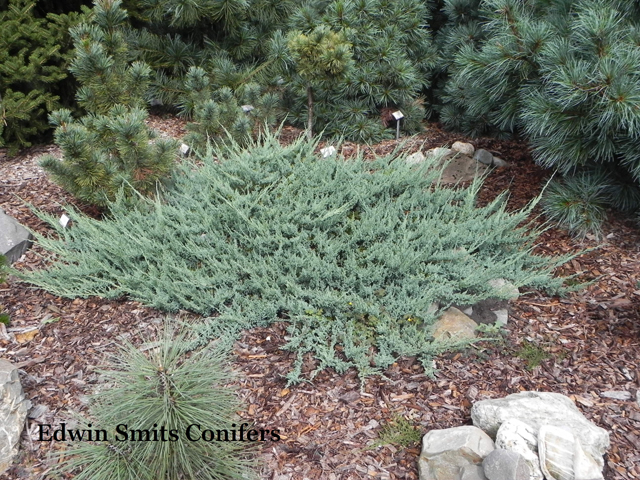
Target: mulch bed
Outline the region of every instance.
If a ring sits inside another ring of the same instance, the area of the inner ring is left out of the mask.
[[[281,350],[286,332],[284,323],[247,331],[236,345],[232,365],[239,374],[235,384],[246,409],[241,415],[261,428],[281,430],[282,442],[265,442],[261,449],[261,479],[278,480],[417,479],[418,444],[407,448],[391,445],[372,447],[383,425],[401,414],[424,433],[430,430],[470,424],[470,408],[473,401],[499,397],[525,390],[553,391],[570,396],[587,418],[611,432],[611,448],[606,459],[605,476],[607,480],[640,479],[640,408],[635,400],[640,384],[640,232],[634,222],[612,212],[602,242],[591,239],[579,244],[559,230],[549,229],[539,238],[538,253],[557,255],[600,246],[559,268],[558,275],[578,274],[578,280],[593,282],[587,288],[564,298],[550,297],[538,291],[528,291],[513,303],[504,343],[480,343],[463,351],[445,354],[436,359],[437,377],[429,379],[414,358],[403,358],[388,369],[385,377],[370,377],[361,385],[355,372],[339,375],[332,371],[323,371],[311,382],[287,388],[284,376],[292,365],[293,354]],[[10,336],[0,332],[0,356],[18,365],[26,394],[36,408],[23,436],[19,460],[2,479],[46,479],[51,466],[46,454],[61,445],[37,441],[38,424],[57,424],[70,418],[70,412],[85,410],[88,396],[100,379],[97,372],[124,339],[137,342],[155,332],[164,314],[130,300],[64,299],[11,279],[0,287],[0,302],[11,315]],[[54,146],[36,147],[11,160],[0,151],[0,208],[34,230],[47,233],[48,227],[34,215],[24,201],[59,217],[69,203],[94,216],[100,213],[78,203],[46,178],[36,159],[43,153],[60,154]],[[491,172],[478,199],[482,204],[508,188],[510,209],[522,207],[537,195],[550,173],[536,166],[523,142],[475,139],[473,145],[493,151],[512,166]],[[450,144],[465,137],[443,131],[437,124],[429,124],[425,133],[404,143],[405,152]],[[152,117],[151,124],[166,134],[178,137],[184,132],[184,124],[178,119]],[[15,266],[19,269],[41,269],[47,261],[37,244]],[[522,358],[525,346],[536,346],[544,357],[537,366]],[[599,394],[610,390],[629,391],[633,399],[626,401],[607,399]],[[393,140],[370,147],[378,154],[391,153],[398,145]],[[299,130],[284,128],[283,142],[300,135]],[[342,147],[345,153],[355,152],[356,145],[345,143]]]

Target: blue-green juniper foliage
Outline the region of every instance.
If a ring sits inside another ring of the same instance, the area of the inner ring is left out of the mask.
[[[170,312],[184,309],[210,316],[199,328],[202,344],[214,336],[230,338],[242,329],[282,320],[290,322],[289,347],[299,354],[289,380],[300,380],[303,353],[312,351],[321,368],[332,367],[341,372],[354,365],[362,375],[379,372],[401,355],[416,355],[429,367],[432,356],[453,345],[433,342],[427,327],[437,318],[430,305],[470,304],[485,298],[509,296],[490,287],[489,280],[504,277],[518,287],[525,285],[560,288],[563,280],[551,276],[553,268],[567,259],[552,259],[531,254],[536,233],[522,227],[533,206],[514,213],[507,212],[503,195],[483,208],[475,206],[480,181],[465,188],[447,189],[436,183],[440,172],[431,160],[416,166],[392,156],[372,160],[335,158],[319,159],[314,153],[315,144],[300,140],[283,147],[271,133],[247,149],[233,148],[225,158],[202,157],[200,167],[184,162],[172,185],[160,198],[145,201],[132,210],[127,202],[111,202],[109,219],[98,221],[72,211],[73,228],[61,229],[54,218],[49,218],[58,238],[37,238],[57,259],[49,268],[25,276],[32,283],[64,297],[129,297]]]

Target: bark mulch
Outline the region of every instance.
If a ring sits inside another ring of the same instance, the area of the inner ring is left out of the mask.
[[[420,432],[469,424],[471,402],[528,390],[554,391],[570,396],[587,418],[611,432],[611,448],[606,459],[606,480],[640,479],[640,408],[635,398],[640,385],[640,232],[631,220],[611,211],[603,240],[588,239],[579,244],[562,232],[552,228],[539,237],[538,252],[553,255],[599,247],[560,267],[559,275],[578,274],[577,280],[593,282],[586,288],[563,299],[528,290],[513,305],[504,341],[479,343],[463,351],[441,355],[435,362],[439,372],[430,379],[413,357],[400,359],[381,377],[368,378],[362,386],[355,372],[339,375],[332,371],[321,372],[313,381],[287,388],[284,376],[293,362],[293,354],[281,350],[286,332],[284,323],[247,331],[236,344],[231,366],[238,371],[237,390],[246,408],[242,416],[263,429],[280,429],[282,441],[264,443],[261,448],[261,478],[275,480],[417,479],[418,444],[374,446],[382,427],[399,415],[411,422]],[[154,333],[160,324],[163,313],[128,300],[108,301],[98,298],[66,300],[12,279],[0,286],[0,302],[11,316],[11,325],[5,332],[0,326],[0,356],[18,365],[24,389],[34,406],[23,437],[18,461],[2,479],[51,479],[48,453],[62,445],[37,441],[39,423],[56,425],[69,419],[71,412],[82,411],[99,379],[96,369],[104,365],[124,338],[135,342]],[[37,158],[47,152],[60,155],[55,146],[35,147],[15,158],[5,158],[0,150],[0,207],[32,229],[46,233],[47,227],[31,212],[26,202],[59,217],[69,203],[95,216],[100,213],[76,202],[45,177]],[[510,209],[522,207],[539,193],[550,173],[536,166],[524,142],[475,139],[473,145],[495,152],[512,166],[491,172],[479,197],[483,203],[508,188]],[[468,139],[429,123],[425,133],[404,143],[403,148],[407,153]],[[166,134],[178,137],[184,132],[184,124],[177,119],[152,117],[151,124]],[[15,266],[19,269],[38,269],[47,264],[37,244]],[[394,140],[372,146],[366,153],[389,153],[398,146]],[[630,392],[631,400],[614,400],[600,395],[609,390]],[[284,128],[283,138],[285,142],[301,134],[297,129]],[[345,154],[356,151],[355,144],[341,145]]]

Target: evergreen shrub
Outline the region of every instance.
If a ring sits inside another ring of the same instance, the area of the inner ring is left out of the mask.
[[[131,344],[123,345],[112,362],[112,369],[100,372],[105,383],[93,396],[89,408],[89,430],[105,429],[108,437],[97,442],[72,442],[64,452],[65,460],[56,467],[58,471],[69,472],[82,469],[73,477],[78,480],[206,480],[215,479],[226,480],[255,478],[248,455],[247,442],[234,441],[205,441],[200,436],[204,430],[237,430],[241,421],[236,414],[241,408],[233,389],[228,385],[232,377],[226,365],[225,357],[218,350],[210,348],[188,353],[189,338],[184,334],[175,335],[170,323],[166,320],[163,336],[150,344],[146,352]],[[145,436],[135,430],[151,430],[150,439],[157,435],[158,441],[137,441]],[[189,430],[192,441],[186,436],[189,425],[200,425]],[[177,439],[170,436],[170,430],[174,431]],[[88,427],[79,424],[79,429]]]
[[[69,83],[66,70],[72,56],[72,44],[67,30],[79,21],[83,16],[76,12],[58,15],[50,13],[44,18],[35,15],[36,2],[32,0],[9,0],[5,8],[0,9],[0,92],[0,146],[8,146],[10,155],[14,155],[20,148],[29,147],[35,139],[41,138],[49,128],[46,115],[63,104],[69,106],[73,103],[73,93],[65,87]]]
[[[404,159],[390,156],[371,161],[335,157],[319,160],[313,153],[317,145],[301,140],[282,147],[274,134],[265,134],[260,141],[246,149],[237,146],[222,158],[204,157],[200,168],[185,161],[164,197],[146,201],[132,210],[119,200],[109,204],[111,218],[99,222],[73,211],[74,228],[62,229],[54,218],[45,217],[57,231],[57,238],[37,237],[42,246],[54,255],[56,261],[46,270],[25,274],[26,280],[62,297],[129,297],[167,311],[185,309],[205,315],[215,315],[197,328],[204,344],[213,336],[228,340],[244,328],[285,320],[291,324],[288,347],[299,355],[289,380],[300,381],[303,356],[310,351],[319,362],[318,369],[332,367],[341,372],[354,365],[363,376],[381,371],[400,355],[417,355],[430,370],[432,356],[453,345],[434,342],[428,328],[437,318],[430,305],[472,304],[483,299],[506,295],[490,286],[489,279],[505,278],[517,286],[528,285],[559,289],[563,281],[550,275],[554,267],[566,260],[533,255],[532,250],[537,231],[522,227],[533,206],[514,213],[507,213],[503,196],[483,207],[475,206],[480,181],[466,188],[450,189],[434,183],[440,173],[429,160],[419,166],[407,165]]]
[[[274,127],[277,121],[282,118],[281,107],[281,98],[278,93],[269,91],[258,84],[249,82],[239,87],[235,92],[228,86],[216,88],[211,84],[207,72],[199,67],[192,67],[187,74],[185,83],[187,100],[181,107],[184,114],[192,112],[192,121],[185,126],[188,132],[183,141],[195,151],[204,152],[210,142],[220,147],[230,142],[245,145],[264,128]]]
[[[315,129],[328,135],[366,142],[374,142],[393,137],[395,130],[390,113],[400,108],[405,116],[401,125],[403,132],[414,133],[420,131],[425,112],[422,91],[429,86],[431,71],[436,62],[436,52],[427,26],[430,12],[424,0],[361,0],[351,1],[335,0],[328,2],[310,2],[303,5],[292,15],[289,28],[309,36],[319,27],[324,27],[342,36],[351,47],[353,65],[338,82],[327,79],[313,85]],[[290,69],[283,72],[289,91],[290,120],[301,127],[308,124],[308,95],[309,77],[292,63]],[[321,70],[329,71],[332,63],[344,62],[344,57],[325,55],[297,66],[324,60],[324,66],[320,65]]]
[[[470,42],[460,48],[451,66],[441,119],[449,127],[462,129],[471,134],[490,132],[522,133],[530,140],[537,163],[569,175],[586,169],[600,171],[594,178],[605,178],[611,206],[632,211],[640,208],[640,74],[636,66],[640,63],[640,9],[637,3],[615,0],[597,1],[593,0],[549,2],[545,0],[485,0],[480,5],[479,16],[484,19],[485,39],[477,43]],[[584,177],[572,183],[575,187]],[[582,198],[590,197],[587,191]],[[468,0],[469,5],[477,2]]]
[[[62,161],[50,155],[44,157],[41,164],[57,183],[82,201],[103,207],[121,191],[127,200],[135,199],[139,195],[150,195],[156,192],[159,185],[169,180],[177,154],[177,141],[159,137],[145,122],[147,115],[145,98],[149,85],[151,70],[147,65],[131,58],[125,37],[126,13],[120,7],[120,1],[97,1],[88,22],[80,24],[71,30],[76,53],[71,65],[71,70],[81,85],[77,93],[78,102],[88,113],[77,121],[68,109],[60,109],[50,115],[50,121],[56,128],[54,136],[63,153]]]

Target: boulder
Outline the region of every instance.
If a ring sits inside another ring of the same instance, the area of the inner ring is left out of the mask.
[[[530,470],[524,458],[519,454],[515,452],[503,449],[495,449],[484,459],[482,464],[484,473],[488,480],[529,480],[530,474]]]
[[[475,331],[478,325],[477,323],[455,307],[451,307],[442,314],[442,316],[432,325],[432,335],[437,340],[460,339],[465,339],[474,338],[476,335]]]
[[[529,467],[529,480],[543,480],[544,477],[540,468],[540,462],[537,454],[538,446],[537,432],[534,428],[519,420],[513,419],[507,419],[500,427],[497,432],[495,442],[496,448],[507,450],[517,453],[522,457]]]
[[[30,401],[26,399],[21,385],[17,368],[10,362],[0,358],[0,474],[4,473],[10,466],[18,451],[20,437],[30,405]]]
[[[464,467],[463,468],[461,474],[460,480],[488,480],[484,473],[484,471],[482,467],[478,465],[469,465]]]
[[[7,260],[10,264],[18,260],[30,246],[32,237],[29,231],[21,225],[13,218],[7,215],[0,209],[0,255],[6,256]]]
[[[494,158],[492,154],[486,150],[482,149],[477,149],[473,155],[473,159],[478,162],[489,166],[493,164],[493,158]]]
[[[603,457],[610,445],[608,432],[592,423],[583,416],[571,399],[558,393],[529,391],[510,395],[501,399],[485,400],[475,403],[471,410],[473,424],[495,438],[500,427],[507,419],[517,419],[528,425],[537,431],[543,426],[548,425],[562,427],[573,433],[580,442],[585,452],[591,456],[597,463],[601,470],[604,465]]]
[[[459,141],[455,141],[451,148],[451,149],[456,152],[469,156],[473,156],[474,154],[475,149],[473,145],[472,144]]]
[[[489,436],[481,430],[471,425],[446,429],[429,431],[423,438],[422,449],[419,460],[419,472],[420,480],[462,480],[465,467],[481,464],[483,460],[494,448],[493,442]]]
[[[580,440],[570,431],[560,427],[544,425],[540,429],[538,439],[538,446],[541,469],[547,480],[604,480],[602,473],[602,468],[594,458],[582,448]]]

